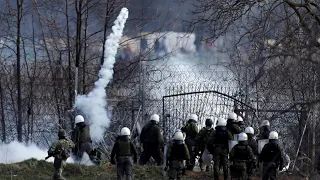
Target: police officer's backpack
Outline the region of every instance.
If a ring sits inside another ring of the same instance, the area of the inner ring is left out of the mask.
[[[60,144],[56,147],[55,152],[55,154],[54,152],[56,158],[63,159],[68,159],[66,158],[70,157],[69,147],[68,143],[64,142]]]

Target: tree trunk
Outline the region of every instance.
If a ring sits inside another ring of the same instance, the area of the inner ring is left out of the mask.
[[[6,142],[6,125],[5,118],[4,107],[3,90],[2,85],[0,80],[0,95],[1,111],[1,119],[2,135],[2,142]]]
[[[85,74],[86,68],[86,61],[87,45],[87,38],[88,22],[88,18],[89,14],[88,3],[86,6],[86,14],[85,21],[84,38],[84,53],[83,57],[82,72],[82,93],[85,94],[86,92],[86,72]]]
[[[77,18],[76,23],[77,23],[76,34],[76,60],[75,67],[76,65],[75,76],[75,91],[78,92],[79,92],[78,79],[78,70],[80,61],[81,53],[81,37],[82,19],[82,4],[83,0],[76,0],[75,6]]]
[[[17,127],[18,141],[21,142],[22,142],[22,111],[21,92],[21,73],[20,69],[21,63],[20,41],[21,41],[21,28],[22,10],[22,1],[24,0],[17,0],[17,12],[18,10],[17,17],[17,31],[16,44],[17,52],[16,50],[17,62],[17,73],[16,78],[17,82],[17,104],[18,112]]]
[[[73,93],[74,95],[72,84],[73,84],[72,75],[72,66],[71,55],[70,38],[71,38],[70,35],[69,18],[69,15],[68,10],[69,12],[68,3],[70,1],[66,0],[66,11],[65,16],[66,14],[67,32],[67,42],[68,60],[68,77],[69,77],[68,81],[68,85],[69,99],[68,97],[69,108],[72,109],[73,107]],[[70,114],[69,118],[71,126],[71,129],[74,125],[74,123],[72,114]]]

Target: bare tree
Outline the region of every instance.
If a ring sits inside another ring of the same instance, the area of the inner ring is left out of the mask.
[[[22,142],[23,139],[21,138],[23,137],[22,133],[22,128],[23,124],[22,119],[22,109],[21,90],[21,55],[20,51],[21,41],[21,28],[22,14],[23,4],[23,0],[17,0],[17,30],[16,43],[16,47],[17,53],[16,51],[17,59],[17,82],[16,80],[17,86],[17,103],[18,117],[17,121],[18,121],[17,125],[18,141],[21,142]]]
[[[319,52],[319,28],[320,24],[319,17],[320,11],[319,6],[319,2],[310,0],[302,1],[281,0],[267,1],[262,0],[256,1],[224,1],[220,0],[212,1],[198,0],[194,4],[193,14],[195,18],[190,22],[190,28],[202,27],[206,29],[203,40],[214,41],[223,36],[228,46],[223,50],[230,55],[231,61],[229,66],[237,75],[241,83],[240,91],[257,107],[260,119],[266,118],[272,120],[275,128],[279,127],[284,135],[284,142],[287,146],[286,149],[291,152],[294,159],[295,154],[292,150],[298,149],[300,139],[296,135],[296,129],[301,129],[309,123],[306,133],[310,140],[305,136],[302,149],[312,161],[312,167],[315,168],[315,157],[317,144],[315,135],[312,129],[318,125],[317,121],[307,121],[311,117],[305,111],[317,114],[318,111],[312,102],[319,99],[317,92],[319,89],[318,82]],[[304,134],[301,130],[299,135],[302,139]],[[289,143],[294,137],[295,141],[293,145]]]

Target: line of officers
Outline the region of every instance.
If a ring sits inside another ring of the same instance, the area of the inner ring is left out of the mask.
[[[283,162],[281,150],[278,144],[278,133],[270,130],[270,123],[266,120],[262,122],[260,129],[260,133],[257,137],[258,140],[269,139],[267,144],[263,148],[259,155],[258,150],[257,142],[254,137],[254,129],[250,127],[245,128],[244,123],[241,117],[234,113],[230,113],[227,119],[219,118],[215,128],[213,128],[213,120],[207,119],[205,123],[207,125],[198,132],[198,116],[194,114],[190,115],[185,126],[175,132],[168,147],[165,162],[166,166],[165,169],[168,173],[169,179],[180,179],[186,169],[192,171],[195,165],[196,156],[200,156],[199,163],[203,171],[203,158],[206,151],[213,155],[214,169],[214,179],[219,179],[221,166],[223,170],[224,179],[228,179],[229,171],[230,166],[231,178],[245,180],[250,178],[259,161],[263,164],[262,180],[276,179],[277,169],[283,170]],[[89,126],[84,122],[84,118],[80,115],[75,117],[76,128],[73,131],[71,140],[68,139],[65,131],[61,129],[58,134],[59,140],[51,145],[47,155],[55,157],[54,165],[55,169],[54,175],[54,179],[64,179],[62,172],[66,164],[66,160],[70,155],[69,150],[71,147],[79,160],[85,151],[92,160],[97,155],[97,150],[92,148],[92,143],[89,131]],[[111,164],[117,164],[117,174],[118,180],[124,179],[132,180],[132,164],[138,161],[137,152],[131,138],[131,132],[127,127],[123,127],[113,147],[111,155]],[[143,147],[143,151],[139,159],[139,165],[146,165],[152,157],[158,165],[162,165],[164,146],[164,141],[159,124],[159,115],[153,114],[150,118],[149,123],[143,127],[140,136],[140,141]],[[230,142],[239,142],[234,147]],[[210,170],[207,165],[206,170]]]
[[[245,180],[250,179],[259,163],[263,164],[262,180],[276,179],[277,170],[283,170],[283,158],[282,151],[278,143],[278,133],[270,130],[270,124],[268,120],[264,120],[260,125],[260,135],[255,136],[253,127],[245,127],[242,117],[233,112],[228,114],[227,120],[219,117],[215,128],[213,128],[213,121],[210,119],[206,119],[205,126],[198,133],[198,128],[197,124],[198,118],[196,114],[191,114],[185,126],[175,133],[173,143],[184,141],[187,148],[185,149],[186,170],[193,170],[196,157],[200,156],[199,162],[201,170],[204,170],[203,163],[204,154],[206,151],[213,156],[214,168],[214,179],[218,180],[220,176],[220,168],[222,167],[224,180],[228,179],[230,169],[231,179]],[[176,160],[180,163],[183,163],[182,159],[176,158],[171,155],[167,157],[172,161]],[[183,173],[182,169],[176,176],[170,176],[171,179],[180,178],[179,174]],[[259,155],[258,142],[261,147],[261,151]],[[205,166],[206,171],[209,171],[209,166]],[[173,164],[169,162],[169,170]],[[189,153],[190,159],[187,158]]]
[[[230,168],[231,179],[245,180],[250,179],[259,162],[263,164],[262,180],[276,179],[277,170],[283,170],[283,160],[282,151],[278,143],[278,133],[270,130],[270,125],[269,121],[265,120],[261,123],[260,132],[256,139],[253,127],[245,127],[242,118],[233,112],[229,114],[227,119],[219,118],[214,129],[212,119],[206,119],[205,127],[198,131],[198,117],[195,113],[190,115],[185,126],[175,132],[169,145],[167,151],[165,161],[166,166],[164,171],[168,171],[169,180],[180,179],[186,170],[192,171],[195,165],[196,157],[199,156],[200,169],[204,171],[203,162],[203,158],[206,151],[213,156],[214,168],[214,179],[218,180],[220,176],[220,169],[222,169],[224,179],[227,180],[229,176],[229,170]],[[112,150],[111,157],[111,164],[117,164],[117,170],[118,180],[122,180],[123,176],[127,180],[132,180],[132,167],[134,162],[138,162],[137,152],[133,144],[130,139],[130,130],[125,126],[116,141]],[[162,155],[164,150],[164,140],[159,125],[159,116],[155,114],[150,117],[149,123],[143,127],[140,136],[140,142],[142,143],[143,151],[139,160],[139,165],[146,165],[152,156],[158,166],[162,164]],[[260,153],[258,153],[258,141],[267,142],[263,147]],[[209,166],[205,166],[206,171],[209,171]]]

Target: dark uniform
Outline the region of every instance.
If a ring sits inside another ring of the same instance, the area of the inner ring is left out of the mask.
[[[168,154],[167,158],[169,169],[168,173],[169,177],[170,180],[173,179],[181,179],[181,175],[184,168],[184,164],[183,161],[187,161],[187,163],[190,159],[190,157],[188,149],[186,145],[186,144],[183,143],[183,141],[176,141],[174,140],[172,144],[169,146],[168,150]]]
[[[248,144],[251,148],[254,155],[255,155],[256,159],[258,158],[258,146],[257,141],[252,137],[255,135],[247,133],[248,137]],[[256,163],[254,163],[248,162],[247,165],[247,171],[248,179],[250,179],[253,174],[254,170],[256,167]]]
[[[74,143],[66,137],[66,133],[64,130],[60,130],[58,136],[59,136],[59,140],[56,142],[52,144],[48,151],[48,155],[54,157],[54,169],[55,167],[53,179],[56,180],[65,180],[65,179],[62,175],[62,173],[66,165],[66,161],[70,155],[69,149],[74,148]]]
[[[239,142],[239,144],[235,145],[232,149],[229,155],[230,159],[233,163],[232,167],[231,165],[230,167],[232,179],[245,180],[247,180],[247,175],[246,177],[247,171],[247,163],[255,163],[255,161],[256,159],[250,146],[245,143],[247,142]]]
[[[260,134],[258,136],[258,140],[267,139],[269,138],[269,134],[271,131],[270,130],[270,126],[263,126],[261,127],[260,128]]]
[[[228,119],[227,122],[227,126],[226,126],[228,130],[232,135],[233,136],[234,134],[238,134],[242,132],[240,127],[239,126],[234,120]]]
[[[242,117],[238,115],[237,122],[237,124],[240,128],[241,132],[244,132],[246,127],[245,128],[245,124]]]
[[[222,164],[224,173],[224,179],[228,179],[228,144],[229,140],[232,140],[233,138],[231,134],[227,129],[225,126],[217,126],[215,131],[213,133],[210,140],[211,141],[210,144],[213,144],[214,148],[213,147],[214,163],[214,176],[215,180],[218,180],[219,178],[219,173],[220,167]]]
[[[245,126],[244,121],[240,121],[239,123],[238,121],[238,125],[239,127],[241,132],[244,132],[245,130]]]
[[[261,126],[259,129],[260,132],[258,136],[257,137],[257,141],[262,140],[269,139],[269,135],[271,131],[270,130],[270,126],[266,125],[265,126]],[[260,169],[263,167],[263,164],[260,163],[262,162],[260,157],[262,156],[260,155],[258,155],[258,159],[259,165],[260,173],[264,173],[262,171],[264,170]]]
[[[89,155],[90,159],[93,152],[92,143],[92,142],[90,134],[89,126],[84,123],[86,122],[79,122],[81,123],[77,123],[75,128],[73,132],[72,133],[72,140],[75,144],[75,148],[73,151],[76,156],[78,160],[81,160],[84,153],[85,152]]]
[[[277,169],[282,170],[283,168],[283,159],[281,151],[281,149],[275,140],[270,140],[270,142],[264,146],[264,147],[261,152],[260,157],[260,159],[263,163],[263,169],[262,180],[267,180],[270,178],[271,180],[275,180],[276,179]]]
[[[163,136],[160,131],[159,125],[154,121],[150,121],[146,126],[144,126],[141,132],[140,138],[140,142],[143,143],[143,148],[144,150],[140,158],[140,165],[144,165],[149,161],[150,157],[154,157],[153,158],[156,162],[158,166],[162,164],[161,150],[164,146],[164,141]]]
[[[203,170],[202,163],[203,162],[202,157],[203,153],[206,147],[207,149],[210,137],[214,130],[213,128],[209,127],[203,127],[199,132],[196,138],[197,145],[197,149],[196,152],[198,153],[200,150],[200,158],[199,160],[201,172]],[[206,171],[209,171],[209,166],[207,166],[206,169]]]
[[[196,146],[196,137],[198,133],[198,130],[197,123],[195,120],[189,119],[185,127],[181,128],[181,131],[186,133],[186,137],[185,142],[188,148],[190,156],[190,160],[187,164],[187,170],[193,170],[195,163],[196,154],[195,150]]]
[[[131,180],[132,178],[132,170],[133,162],[137,163],[137,155],[136,150],[134,146],[129,137],[130,136],[119,136],[116,141],[113,147],[111,155],[111,164],[115,164],[116,160],[117,162],[117,179],[120,180],[125,176],[126,176],[126,180]]]

